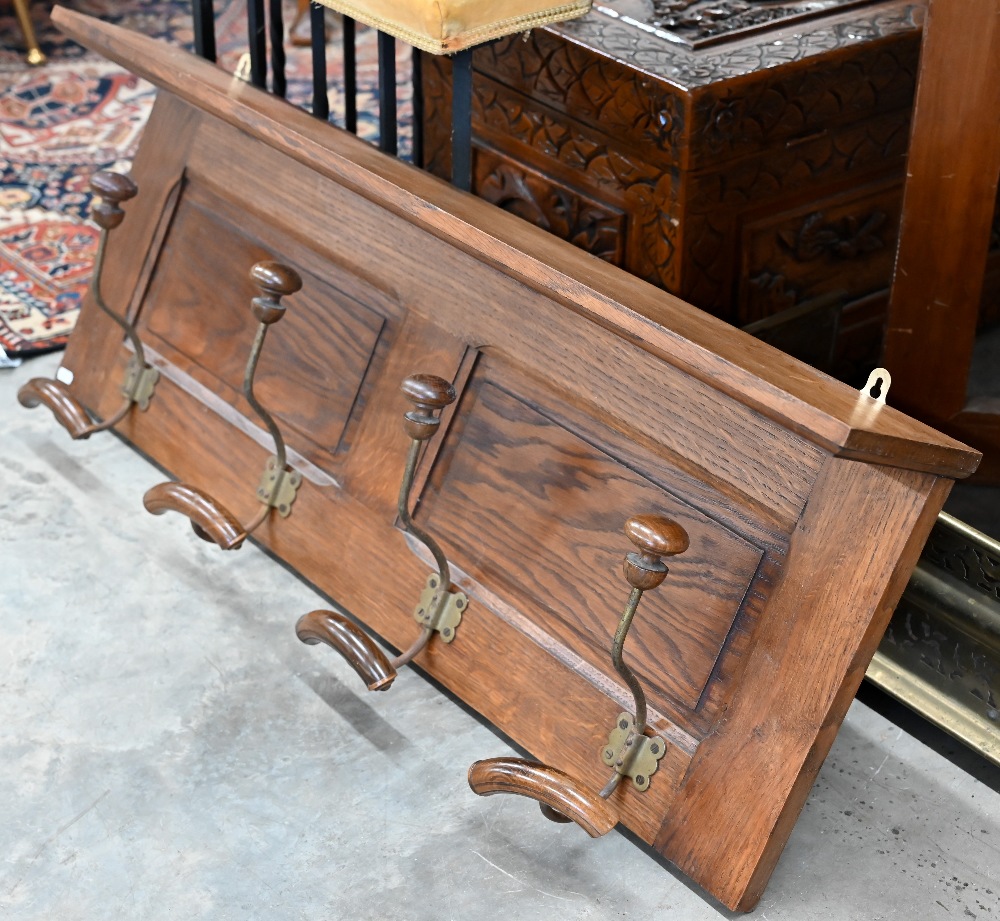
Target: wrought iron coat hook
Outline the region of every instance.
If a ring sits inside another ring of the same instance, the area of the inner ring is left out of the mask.
[[[289,266],[275,262],[260,262],[251,267],[250,276],[261,292],[251,303],[251,309],[259,324],[245,370],[243,392],[250,405],[269,431],[275,446],[275,453],[266,463],[256,495],[261,507],[248,524],[244,525],[215,499],[199,489],[184,483],[168,482],[152,487],[144,496],[144,507],[156,515],[175,510],[188,517],[195,533],[204,540],[215,543],[223,549],[238,549],[248,535],[261,525],[275,508],[283,518],[289,516],[302,476],[287,466],[285,443],[278,426],[273,418],[256,399],[253,389],[255,373],[268,328],[281,319],[286,310],[280,299],[301,290],[301,277]]]
[[[137,195],[137,188],[129,177],[110,171],[98,171],[90,180],[92,191],[100,198],[92,210],[92,217],[101,230],[90,290],[95,304],[123,330],[134,352],[128,363],[121,391],[124,401],[119,409],[109,418],[101,422],[93,421],[83,406],[75,399],[62,381],[43,378],[32,378],[17,391],[20,404],[30,409],[43,404],[51,410],[56,419],[69,433],[73,439],[86,439],[92,434],[112,427],[122,420],[136,403],[145,412],[160,374],[147,363],[142,343],[132,323],[125,317],[110,309],[103,297],[101,286],[108,233],[122,223],[125,214],[120,205]]]
[[[432,375],[417,374],[404,380],[400,388],[415,407],[404,414],[404,429],[411,439],[397,505],[399,518],[405,530],[428,548],[437,565],[437,571],[429,576],[413,615],[421,629],[413,644],[400,655],[390,660],[366,633],[344,615],[326,610],[316,610],[300,618],[296,626],[296,633],[301,641],[308,644],[325,643],[342,655],[365,683],[369,690],[385,690],[390,687],[398,671],[420,653],[437,631],[445,643],[451,643],[469,600],[464,593],[450,591],[450,567],[444,552],[433,538],[413,521],[409,508],[416,468],[423,444],[435,435],[440,425],[440,412],[456,399],[455,390],[449,382]]]
[[[632,589],[614,637],[611,657],[616,670],[629,688],[634,698],[634,714],[621,713],[600,752],[603,763],[615,771],[596,795],[570,775],[550,766],[515,758],[498,758],[475,762],[469,770],[469,785],[479,795],[510,793],[535,799],[546,817],[559,822],[574,821],[595,838],[605,834],[618,823],[618,815],[607,800],[624,778],[628,777],[639,792],[645,791],[666,750],[665,739],[645,735],[647,712],[645,695],[639,682],[623,659],[624,643],[643,592],[660,585],[669,572],[661,557],[682,553],[689,545],[688,535],[679,524],[661,516],[645,515],[629,518],[624,532],[638,549],[625,555],[624,574]]]

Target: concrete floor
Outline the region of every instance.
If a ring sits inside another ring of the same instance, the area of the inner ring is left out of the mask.
[[[531,802],[513,797],[476,798],[464,778],[470,761],[509,751],[496,734],[414,672],[404,673],[389,694],[371,695],[327,648],[301,646],[291,629],[298,615],[325,603],[311,589],[252,546],[227,555],[198,540],[178,516],[155,518],[142,511],[140,496],[163,476],[111,434],[74,444],[43,408],[29,412],[16,404],[15,389],[30,376],[54,374],[59,357],[49,355],[0,372],[0,545],[3,563],[0,629],[0,918],[63,921],[109,919],[428,919],[668,918],[691,921],[731,916],[629,838],[616,832],[593,842],[575,827],[546,823]],[[867,708],[854,704],[755,917],[766,921],[921,921],[1000,918],[1000,796]]]

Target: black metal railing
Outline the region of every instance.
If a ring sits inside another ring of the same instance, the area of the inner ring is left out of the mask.
[[[356,23],[352,18],[344,16],[342,23],[342,51],[344,71],[345,128],[352,133],[357,133],[357,71],[356,48]],[[312,40],[314,49],[320,46],[320,53],[323,58],[325,75],[325,42],[323,38],[325,26],[325,19],[318,35],[314,25]],[[313,2],[310,8],[319,10],[322,19],[324,7],[320,4]],[[323,92],[326,93],[326,86],[324,82]]]
[[[269,20],[269,34],[271,54],[272,89],[275,94],[284,98],[287,92],[286,63],[284,44],[284,31],[282,7],[282,2],[268,2]]]
[[[378,47],[378,65],[379,127],[380,149],[392,155],[397,154],[397,113],[395,57],[395,38],[379,30],[377,37]]]
[[[312,113],[318,118],[326,122],[329,118],[329,101],[328,97],[325,29],[325,8],[317,3],[310,3],[310,12],[312,83]],[[351,20],[350,43],[351,50],[350,67],[352,80],[355,76],[353,20]],[[349,106],[346,114],[348,119],[347,129],[356,134],[356,102],[353,110],[354,122],[350,120],[351,111]],[[345,73],[347,70],[347,61],[348,29],[345,21],[344,36]],[[351,94],[346,94],[347,99],[354,102],[356,95],[356,86],[351,86]]]
[[[266,60],[267,45],[264,22],[264,0],[247,0],[247,23],[248,47],[250,58],[250,83],[260,88],[266,88],[267,67]],[[276,6],[280,4],[271,4]]]
[[[216,59],[215,24],[213,0],[192,0],[192,8],[195,50],[197,54],[215,63]]]
[[[287,91],[285,32],[281,0],[268,0],[265,18],[265,0],[247,0],[247,39],[249,59],[249,80],[255,86],[285,98]],[[470,191],[472,166],[472,50],[467,48],[452,57],[452,183],[459,188]],[[395,37],[383,32],[377,32],[379,149],[394,156],[398,154],[399,139]],[[327,52],[326,6],[311,1],[309,11],[312,83],[311,114],[324,121],[330,120]],[[342,19],[342,50],[345,129],[356,134],[358,130],[358,98],[356,22],[345,15]],[[213,0],[192,0],[195,52],[214,63],[217,57]],[[422,53],[412,48],[412,159],[417,166],[423,166],[423,124]],[[270,88],[267,82],[270,63]]]

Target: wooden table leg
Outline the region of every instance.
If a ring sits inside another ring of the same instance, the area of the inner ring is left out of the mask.
[[[972,357],[1000,163],[1000,0],[932,0],[925,27],[896,267],[890,301],[883,363],[893,376],[892,400],[896,405],[939,426],[987,452],[980,473],[994,479],[1000,475],[1000,401],[994,400],[986,413],[967,406],[967,381]]]
[[[289,31],[291,42],[294,46],[301,46],[306,47],[311,44],[311,39],[309,35],[303,36],[299,34],[298,29],[302,22],[308,14],[310,5],[310,0],[298,0],[297,11]]]
[[[16,13],[24,36],[27,49],[27,62],[31,65],[40,65],[46,63],[46,58],[39,47],[31,18],[29,4],[30,0],[13,0]]]

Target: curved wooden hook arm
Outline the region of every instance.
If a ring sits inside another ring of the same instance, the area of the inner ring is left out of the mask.
[[[102,228],[91,283],[91,293],[97,306],[122,328],[132,345],[135,354],[129,363],[123,388],[124,402],[112,416],[100,422],[95,421],[61,381],[34,377],[18,390],[18,402],[27,409],[45,405],[75,441],[85,439],[92,434],[112,427],[122,420],[136,402],[145,410],[159,372],[146,365],[142,344],[131,322],[110,309],[104,300],[101,289],[104,260],[109,232],[120,225],[126,214],[120,205],[137,195],[137,187],[129,177],[112,171],[102,170],[94,174],[90,181],[91,189],[97,197],[92,213],[93,220]]]
[[[384,653],[360,627],[343,615],[327,610],[315,610],[301,617],[296,624],[296,633],[301,642],[313,645],[323,643],[331,647],[343,657],[364,682],[369,691],[386,691],[396,678],[397,670]]]
[[[144,494],[143,501],[145,509],[156,516],[171,511],[179,512],[188,518],[196,534],[203,539],[216,544],[223,549],[238,549],[249,533],[228,510],[203,491],[182,483],[166,482],[153,487]]]
[[[301,617],[296,624],[296,633],[301,642],[313,645],[323,643],[339,653],[365,683],[368,690],[373,691],[387,690],[395,679],[400,668],[407,664],[429,643],[434,631],[429,628],[423,628],[413,644],[404,652],[391,660],[359,626],[344,615],[328,610],[315,610]]]
[[[477,795],[490,795],[501,793],[520,795],[533,799],[579,825],[592,837],[599,837],[607,833],[617,824],[618,816],[607,801],[584,787],[573,777],[555,768],[527,760],[512,758],[495,758],[476,762],[469,768],[468,779],[471,788]]]
[[[603,835],[617,824],[617,814],[607,800],[627,774],[640,790],[645,790],[664,750],[665,742],[660,738],[649,739],[644,736],[647,714],[645,695],[637,679],[622,658],[623,646],[643,592],[659,586],[669,571],[661,558],[683,552],[689,545],[688,536],[679,524],[661,516],[644,515],[630,518],[625,525],[625,533],[638,549],[625,556],[624,574],[632,589],[614,637],[611,656],[613,665],[633,693],[635,717],[622,713],[603,751],[602,761],[616,770],[600,792],[592,793],[574,777],[554,767],[516,758],[497,758],[474,763],[469,772],[469,785],[476,794],[512,793],[536,800],[547,818],[557,822],[572,821],[584,828],[591,837]]]
[[[65,384],[60,381],[46,378],[32,378],[18,390],[17,397],[20,404],[26,408],[33,408],[43,404],[51,411],[57,422],[63,426],[74,440],[85,440],[92,434],[115,425],[125,416],[133,403],[127,401],[113,416],[101,423],[95,423],[81,404],[71,394]]]
[[[225,549],[239,549],[247,537],[266,520],[275,506],[286,516],[301,478],[286,468],[286,452],[283,439],[275,421],[260,405],[253,394],[253,381],[257,363],[269,326],[281,319],[286,310],[279,300],[302,289],[302,279],[292,268],[276,262],[260,262],[251,267],[250,276],[261,293],[252,299],[251,308],[259,324],[247,364],[244,381],[244,392],[252,407],[265,423],[274,440],[276,452],[264,472],[271,475],[271,491],[267,492],[262,484],[256,492],[262,506],[245,526],[223,505],[204,491],[185,483],[167,482],[152,487],[144,496],[143,503],[148,512],[159,515],[171,510],[187,516],[196,535]],[[291,498],[281,499],[283,483],[291,485]]]
[[[418,635],[407,650],[390,661],[371,638],[352,621],[343,615],[327,610],[314,611],[300,618],[295,627],[300,641],[310,644],[324,643],[339,653],[362,679],[369,690],[386,690],[392,683],[399,669],[406,665],[427,646],[434,634],[439,615],[449,603],[450,569],[445,555],[433,538],[414,523],[409,511],[409,499],[422,444],[435,435],[440,423],[438,412],[455,400],[456,395],[451,383],[433,375],[419,374],[404,379],[401,389],[415,406],[404,415],[404,429],[411,439],[397,506],[399,515],[405,529],[428,547],[438,565],[438,580],[431,579],[431,596],[437,600],[431,602],[433,611],[418,607],[418,614],[425,615]],[[446,640],[454,635],[454,627],[444,627]]]

